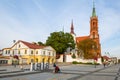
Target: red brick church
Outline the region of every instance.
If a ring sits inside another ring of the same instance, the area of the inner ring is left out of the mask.
[[[73,20],[71,24],[71,29],[70,33],[73,35],[76,42],[76,44],[77,44],[82,41],[86,39],[92,39],[96,42],[97,48],[96,54],[99,59],[101,56],[101,47],[99,35],[98,30],[99,26],[98,28],[98,18],[96,14],[94,3],[93,4],[92,16],[90,18],[90,32],[88,36],[83,36],[75,37],[74,29]]]

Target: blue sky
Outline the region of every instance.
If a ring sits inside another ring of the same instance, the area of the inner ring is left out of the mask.
[[[0,0],[0,49],[7,47],[9,47],[13,44],[13,40],[22,40],[30,42],[39,42],[37,41],[45,42],[50,34],[50,33],[63,30],[63,26],[65,32],[70,32],[70,28],[71,22],[73,19],[74,26],[74,30],[76,34],[76,36],[82,36],[89,35],[90,25],[89,26],[90,17],[92,14],[93,0]],[[106,53],[104,52],[109,52],[110,55],[108,56],[116,56],[120,58],[120,11],[120,0],[95,0],[96,13],[98,17],[99,21],[99,31],[101,46],[103,55]]]

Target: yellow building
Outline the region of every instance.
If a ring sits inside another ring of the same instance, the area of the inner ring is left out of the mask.
[[[7,58],[8,60],[7,59],[7,64],[30,64],[31,62],[36,63],[36,62],[39,63],[43,62],[46,63],[51,63],[49,64],[56,62],[56,51],[50,46],[40,46],[36,44],[30,43],[25,41],[19,40],[19,41],[15,43],[12,47],[8,48],[5,48],[1,51],[3,51],[2,54],[2,58],[5,58],[3,59]]]

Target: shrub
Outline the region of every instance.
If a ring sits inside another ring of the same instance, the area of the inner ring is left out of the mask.
[[[74,64],[78,64],[78,62],[76,61],[71,62]]]
[[[76,58],[75,53],[74,55],[73,53],[72,58]]]

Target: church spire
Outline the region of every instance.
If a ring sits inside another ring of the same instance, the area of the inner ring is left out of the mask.
[[[71,34],[75,34],[74,31],[73,21],[72,19],[71,26],[71,33],[70,31]]]
[[[96,16],[95,5],[94,0],[93,1],[93,6],[92,17],[95,17]]]

